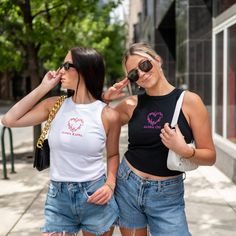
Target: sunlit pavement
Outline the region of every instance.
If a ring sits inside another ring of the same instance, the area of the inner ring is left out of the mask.
[[[10,174],[10,165],[8,162],[8,180],[2,180],[2,163],[0,163],[0,220],[0,236],[25,236],[40,235],[39,230],[43,223],[43,211],[48,181],[48,171],[39,172],[32,168],[32,159],[31,155],[32,149],[32,140],[29,139],[31,130],[23,130],[17,132],[17,140],[15,141],[16,149],[18,153],[22,152],[22,155],[16,155],[15,168],[17,174]],[[201,167],[196,170],[187,173],[185,181],[185,189],[186,211],[190,230],[193,236],[232,236],[236,235],[236,185],[233,183],[215,167]],[[120,151],[122,156],[127,147],[127,126],[122,128],[120,143]],[[116,236],[120,235],[119,230],[116,228],[113,235]],[[14,129],[13,136],[16,135]]]

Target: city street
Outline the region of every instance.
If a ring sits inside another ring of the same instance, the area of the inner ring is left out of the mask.
[[[14,145],[17,152],[15,166],[16,174],[10,174],[10,165],[8,162],[8,180],[0,179],[0,216],[1,220],[0,227],[0,236],[23,236],[40,235],[39,229],[43,222],[43,208],[48,181],[48,171],[39,172],[32,168],[32,159],[29,154],[32,152],[32,128],[22,128],[18,129],[14,128],[13,133]],[[193,236],[234,236],[236,231],[236,185],[232,183],[229,179],[214,167],[201,167],[196,170],[188,173],[185,182],[186,211],[190,229]],[[127,147],[127,126],[123,126],[120,138],[120,146],[121,158]],[[116,236],[120,235],[119,231],[116,227],[114,234]],[[2,165],[0,171],[2,176]]]
[[[183,173],[184,193],[185,204],[173,202],[173,187],[169,181],[157,181],[157,198],[149,188],[152,184],[147,178],[138,182],[138,192],[124,197],[130,201],[137,199],[140,209],[148,214],[150,207],[164,213],[169,236],[183,236],[182,218],[172,213],[184,207],[191,236],[236,236],[236,55],[236,1],[205,0],[201,1],[191,0],[151,1],[143,0],[51,1],[15,1],[5,0],[0,2],[1,29],[0,52],[1,57],[0,74],[0,236],[33,236],[42,235],[40,230],[44,224],[44,207],[50,180],[84,181],[88,179],[97,179],[99,163],[107,165],[106,152],[99,149],[107,135],[108,156],[114,157],[118,150],[113,146],[118,143],[117,128],[118,116],[124,125],[121,130],[119,148],[121,161],[125,153],[131,164],[141,171],[163,176],[179,173],[182,181],[182,173],[169,171],[165,165],[167,149],[163,145],[183,156],[181,159],[203,165],[215,164],[211,166],[200,166],[194,170]],[[17,126],[29,124],[37,124],[49,114],[48,119],[41,126],[47,125],[41,137],[46,138],[52,119],[62,104],[58,101],[54,106],[52,97],[61,94],[69,97],[60,111],[61,116],[54,120],[50,135],[51,153],[51,173],[49,168],[40,172],[33,167],[35,144],[40,131],[39,127],[9,128],[4,127],[1,122],[3,115],[15,104],[14,108],[7,115],[4,123],[9,126]],[[84,225],[83,215],[80,206],[72,208],[73,214],[78,214],[75,224]],[[131,96],[117,106],[118,115],[108,109],[101,110],[107,103],[114,108],[123,96]],[[128,212],[130,219],[136,223],[135,210],[131,210],[120,203],[120,212]],[[148,236],[160,236],[167,235],[155,224],[151,234],[147,228]],[[149,226],[154,221],[163,226],[159,217],[145,215]],[[113,186],[108,177],[110,194],[119,192],[119,185]],[[119,227],[115,226],[113,236],[121,236]],[[93,190],[84,193],[88,199],[96,201],[97,197],[88,198]],[[187,148],[185,141],[195,143],[196,147]],[[103,233],[105,229],[98,221],[94,220]],[[165,184],[172,188],[170,193],[166,194]],[[184,100],[179,99],[182,91],[186,91]],[[169,208],[163,208],[162,201],[163,197]],[[171,217],[178,220],[171,226]],[[98,99],[104,101],[104,106],[96,101]],[[105,221],[104,213],[98,216]],[[141,234],[134,230],[129,234]],[[80,232],[76,236],[82,236],[82,231],[79,227]],[[126,177],[133,177],[132,171]],[[122,193],[131,191],[129,187]],[[53,223],[55,217],[49,215]],[[130,126],[128,139],[128,128],[127,121]],[[184,165],[178,162],[179,168]],[[64,210],[63,203],[59,206]],[[176,223],[181,230],[177,230]]]

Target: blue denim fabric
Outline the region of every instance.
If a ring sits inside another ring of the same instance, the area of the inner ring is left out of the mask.
[[[131,229],[136,229],[148,227],[152,236],[187,236],[191,235],[189,232],[185,214],[184,191],[183,177],[182,175],[166,180],[161,181],[147,180],[136,175],[128,166],[124,157],[118,169],[115,197],[120,210],[120,215],[118,221],[120,227]]]
[[[51,181],[50,183],[46,201],[45,206],[45,225],[41,229],[42,232],[62,232],[75,233],[81,230],[89,232],[93,234],[99,235],[109,230],[116,220],[119,214],[118,207],[113,195],[112,199],[108,203],[104,205],[100,205],[92,204],[87,202],[88,197],[104,184],[106,180],[106,176],[102,176],[102,177],[96,180],[92,181],[79,183],[71,182],[59,182]]]

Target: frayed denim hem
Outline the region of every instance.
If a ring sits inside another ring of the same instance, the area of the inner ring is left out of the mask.
[[[82,227],[81,230],[95,235],[98,236],[99,236],[109,231],[114,227],[117,225],[115,224],[117,220],[117,218],[112,225],[108,227],[104,227],[104,229],[100,231],[96,231],[87,229],[86,227]]]

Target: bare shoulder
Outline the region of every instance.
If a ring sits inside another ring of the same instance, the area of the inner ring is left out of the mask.
[[[119,112],[117,111],[113,108],[109,106],[105,106],[102,112],[102,121],[107,135],[109,132],[109,130],[114,130],[112,131],[119,130],[121,126],[121,122]]]
[[[137,95],[132,95],[134,96],[130,96],[125,99],[126,104],[131,105],[132,107],[132,105],[136,106],[137,104]]]
[[[115,110],[120,110],[124,109],[126,110],[132,108],[130,107],[135,107],[137,104],[137,96],[135,95],[133,96],[131,96],[127,97],[120,102],[115,108],[117,109]]]
[[[185,102],[192,103],[198,102],[202,102],[202,101],[201,97],[197,94],[193,92],[189,91],[186,91],[185,94]]]
[[[137,104],[137,96],[130,96],[128,97],[127,97],[120,102],[114,107],[117,112],[119,113],[122,125],[127,124],[130,119],[132,116],[134,110]]]
[[[202,100],[200,96],[197,94],[193,92],[187,91],[186,92],[184,98],[184,103],[189,106],[194,105],[204,105]]]
[[[117,111],[113,108],[109,106],[105,106],[102,113],[102,116],[105,121],[109,123],[115,123],[119,121],[119,112]]]
[[[186,91],[184,98],[183,109],[189,114],[195,113],[194,114],[206,112],[206,107],[203,102],[201,98],[198,94],[194,93],[195,92]]]

